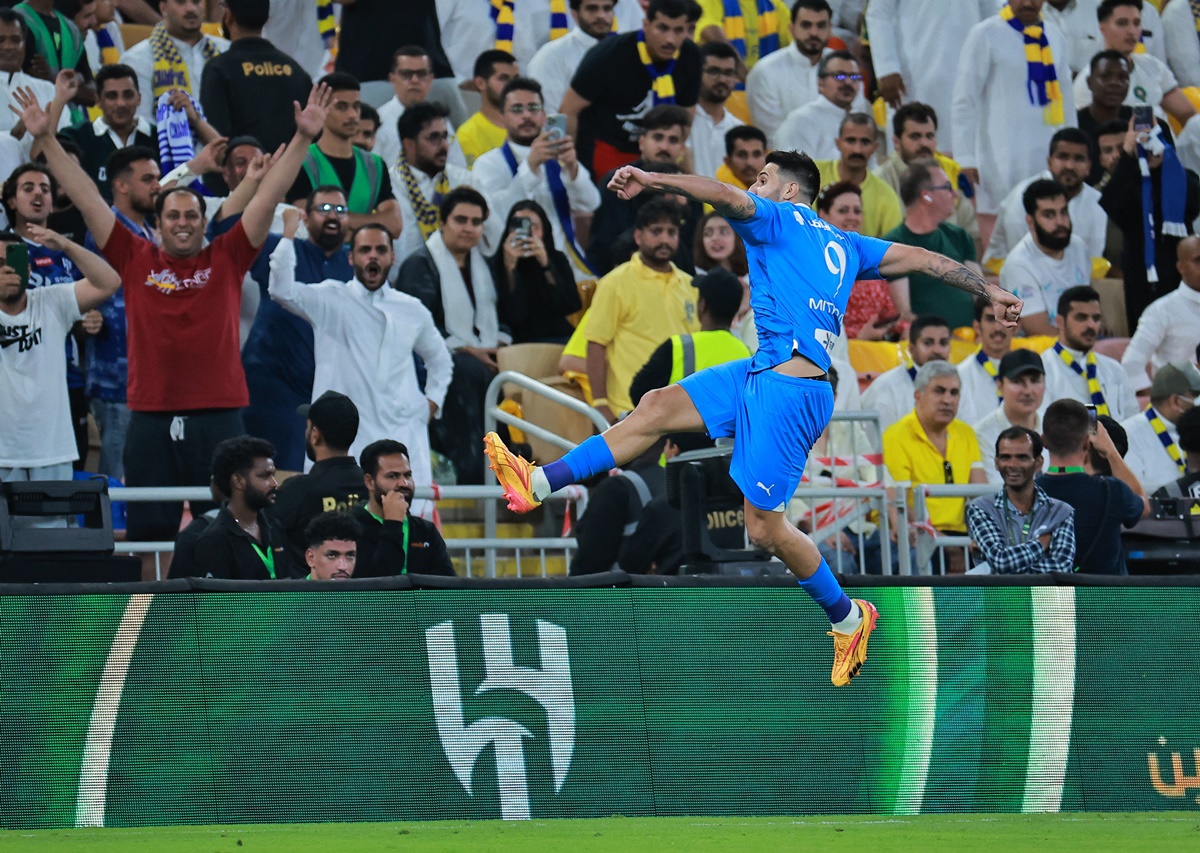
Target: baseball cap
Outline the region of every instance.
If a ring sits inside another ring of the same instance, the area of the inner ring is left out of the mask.
[[[359,412],[356,406],[348,396],[332,390],[328,390],[310,404],[300,405],[296,410],[297,414],[311,421],[321,432],[328,444],[339,449],[348,449],[356,438],[359,426]]]
[[[1200,394],[1200,370],[1190,363],[1181,361],[1168,363],[1162,367],[1154,374],[1150,390],[1151,399],[1160,399],[1176,395],[1193,398]]]
[[[261,152],[266,153],[263,143],[255,137],[251,135],[239,135],[229,140],[226,146],[222,166],[226,164],[232,151],[238,147],[246,145],[250,145],[256,148]]]
[[[720,267],[716,267],[706,273],[697,277],[693,282],[700,297],[704,299],[712,313],[718,317],[734,317],[741,305],[743,290],[740,281],[732,272]]]
[[[1033,372],[1044,374],[1045,370],[1043,362],[1039,354],[1029,349],[1018,348],[1012,350],[1004,355],[999,362],[998,371],[999,378],[1015,379],[1024,373]]]

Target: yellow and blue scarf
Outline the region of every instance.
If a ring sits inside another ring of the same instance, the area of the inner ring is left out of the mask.
[[[1088,390],[1092,403],[1095,407],[1098,415],[1108,416],[1110,412],[1099,382],[1097,372],[1097,360],[1094,351],[1088,351],[1086,358],[1086,370],[1080,366],[1072,354],[1066,351],[1061,342],[1056,342],[1053,348],[1055,352],[1077,375],[1085,376]]]
[[[644,30],[639,30],[637,45],[638,54],[652,83],[653,101],[654,107],[663,104],[675,104],[675,86],[672,74],[680,54],[678,50],[667,64],[665,70],[659,70],[650,55],[645,42]]]
[[[759,55],[760,59],[779,48],[779,29],[774,0],[757,0]],[[747,48],[745,40],[745,23],[741,6],[739,0],[723,0],[724,12],[723,29],[730,43],[744,59],[747,55]]]
[[[111,33],[107,28],[102,27],[96,31],[95,30],[101,65],[105,66],[117,64],[120,56],[120,52],[116,46]]]
[[[1010,5],[1006,4],[1000,11],[999,16],[1024,37],[1025,51],[1027,63],[1027,90],[1031,103],[1042,108],[1046,125],[1057,126],[1064,123],[1063,99],[1057,77],[1052,52],[1043,25],[1039,23],[1026,26],[1016,19]]]
[[[437,178],[435,182],[433,198],[427,200],[422,193],[410,167],[402,157],[396,165],[403,179],[406,194],[412,207],[423,241],[427,239],[439,226],[439,206],[444,195],[449,192],[449,182],[444,170]]]
[[[1156,435],[1171,459],[1174,461],[1181,476],[1187,476],[1188,468],[1177,444],[1171,437],[1165,424],[1152,405],[1144,411],[1144,413]]]
[[[490,15],[496,26],[496,35],[493,49],[502,50],[512,54],[515,23],[515,0],[490,0],[491,6]],[[567,0],[550,0],[550,29],[549,38],[551,42],[568,34],[569,20],[567,10]]]
[[[153,96],[156,102],[164,94],[176,89],[191,93],[192,91],[187,67],[174,42],[170,37],[164,24],[161,22],[156,24],[149,38],[153,63],[153,67],[151,79]],[[220,52],[212,39],[204,37],[202,43],[202,52],[206,60],[216,57]]]
[[[543,164],[553,203],[555,215],[563,231],[566,252],[578,268],[596,276],[595,271],[586,260],[585,254],[577,242],[567,189],[562,178],[562,168],[556,159],[549,159]],[[508,141],[501,146],[501,152],[513,176],[516,177],[519,165]]]
[[[334,13],[333,4],[334,0],[316,0],[316,11],[318,23],[318,30],[325,49],[330,50],[334,49],[337,27],[337,21]]]
[[[980,366],[992,379],[995,383],[998,405],[1002,400],[1002,394],[998,380],[998,367],[992,363],[981,347],[975,354],[975,359]]]
[[[1156,264],[1156,242],[1159,237],[1175,237],[1181,239],[1189,234],[1185,215],[1187,187],[1186,172],[1178,157],[1174,147],[1161,137],[1161,129],[1156,126],[1150,133],[1162,143],[1161,184],[1161,222],[1155,219],[1154,190],[1148,159],[1149,153],[1142,143],[1137,143],[1137,155],[1141,180],[1141,198],[1144,248],[1143,257],[1148,282],[1156,284],[1159,280]]]

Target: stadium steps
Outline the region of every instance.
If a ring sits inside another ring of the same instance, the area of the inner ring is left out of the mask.
[[[540,555],[536,552],[524,552],[521,559],[522,577],[541,577]],[[562,577],[567,575],[567,561],[561,552],[546,555],[546,571],[548,576]],[[517,560],[514,556],[498,557],[496,563],[496,576],[502,578],[518,578]],[[486,560],[482,551],[473,551],[471,563],[472,577],[483,577],[486,572]],[[456,573],[461,577],[467,577],[466,557],[453,556],[452,560]]]

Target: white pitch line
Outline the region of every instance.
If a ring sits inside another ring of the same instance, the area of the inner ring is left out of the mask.
[[[1076,629],[1075,592],[1074,587],[1032,587],[1031,592],[1031,616],[1033,637],[1031,714],[1028,759],[1022,808],[1023,813],[1056,812],[1060,810],[1070,745],[1076,673]]]
[[[904,754],[897,789],[895,813],[901,815],[915,815],[921,812],[930,762],[935,724],[938,688],[937,626],[932,588],[921,587],[904,589],[905,616],[908,626],[908,674],[907,721]]]
[[[75,820],[76,827],[104,827],[106,798],[111,747],[127,673],[144,622],[153,597],[150,593],[131,596],[115,634],[97,690],[81,761]]]

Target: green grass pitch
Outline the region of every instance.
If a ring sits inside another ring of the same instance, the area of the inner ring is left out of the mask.
[[[644,851],[735,851],[741,853],[764,851],[923,853],[952,850],[956,853],[1020,853],[1030,851],[1084,851],[1088,853],[1128,853],[1142,851],[1194,853],[1200,849],[1200,814],[1162,813],[1111,814],[959,815],[909,817],[623,818],[564,820],[269,825],[30,831],[0,831],[0,849],[7,853],[55,852],[130,853],[169,851],[175,853],[363,853],[367,851],[517,853],[544,851],[640,853]]]

